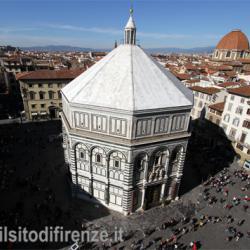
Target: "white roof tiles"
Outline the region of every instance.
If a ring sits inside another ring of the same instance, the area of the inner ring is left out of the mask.
[[[125,29],[135,29],[136,27],[135,23],[133,19],[133,17],[134,16],[130,15],[129,19],[125,27]]]
[[[192,91],[186,88],[181,82],[144,52],[140,47],[133,45],[120,45],[106,56],[63,88],[62,92],[71,103],[116,109],[130,111],[141,111],[154,109],[171,108],[189,106],[193,104],[193,98]]]

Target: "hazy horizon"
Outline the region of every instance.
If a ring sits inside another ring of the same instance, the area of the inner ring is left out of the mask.
[[[1,0],[1,6],[2,12],[0,16],[0,45],[9,44],[15,46],[22,47],[56,45],[61,45],[83,47],[100,49],[107,49],[112,48],[115,40],[120,43],[123,38],[123,29],[128,19],[130,4],[130,0],[96,0],[92,1],[86,0],[49,0]],[[140,45],[145,48],[180,48],[187,49],[199,47],[214,47],[224,35],[234,29],[239,28],[249,37],[250,34],[249,17],[250,2],[245,0],[206,0],[202,1],[194,0],[168,0],[164,1],[160,0],[134,0],[134,17],[137,27],[137,38]],[[241,11],[234,11],[237,9]]]

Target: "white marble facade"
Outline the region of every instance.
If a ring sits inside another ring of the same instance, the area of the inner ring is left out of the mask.
[[[173,112],[169,111],[149,116],[141,117],[120,114],[120,118],[116,115],[93,111],[88,110],[87,112],[73,111],[72,127],[68,122],[64,114],[62,113],[65,158],[69,166],[72,178],[73,188],[73,194],[83,198],[87,198],[93,196],[92,200],[101,203],[110,208],[126,214],[133,212],[139,209],[145,209],[159,204],[166,199],[172,200],[178,197],[178,191],[182,175],[185,156],[189,134],[188,129],[190,114],[190,110],[177,111]]]
[[[62,89],[62,95],[63,111],[61,115],[63,127],[63,142],[65,154],[65,160],[68,165],[72,180],[72,192],[75,196],[101,203],[106,206],[127,215],[140,209],[146,209],[157,205],[166,200],[172,200],[177,198],[183,169],[188,140],[190,134],[188,130],[191,110],[193,106],[193,93],[188,89],[168,71],[158,64],[139,47],[135,44],[136,40],[136,30],[133,18],[131,13],[128,24],[125,29],[125,44],[118,47],[97,63]]]

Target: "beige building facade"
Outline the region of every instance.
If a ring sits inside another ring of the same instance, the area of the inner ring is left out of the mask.
[[[194,97],[194,105],[191,114],[193,120],[198,119],[203,119],[207,117],[207,113],[209,110],[208,106],[217,103],[224,101],[224,99],[227,93],[223,90],[213,87],[206,87],[195,86],[189,88],[193,91]]]
[[[62,107],[61,95],[60,90],[81,73],[84,71],[80,69],[74,70],[66,70],[55,71],[51,70],[43,70],[21,73],[17,75],[17,80],[19,80],[20,87],[23,100],[25,115],[26,119],[30,120],[34,120],[45,119],[51,118],[51,119],[59,117],[59,112]]]
[[[219,103],[213,104],[209,106],[208,111],[206,115],[206,119],[207,119],[213,123],[219,126],[220,124],[222,115],[224,108],[225,103],[223,102]]]
[[[245,86],[247,87],[242,87],[228,90],[229,94],[226,100],[225,105],[222,116],[222,119],[220,125],[223,129],[225,133],[232,142],[234,148],[240,159],[240,163],[243,164],[246,160],[250,161],[250,86]]]

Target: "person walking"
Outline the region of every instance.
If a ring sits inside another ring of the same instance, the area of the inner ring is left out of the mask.
[[[192,250],[197,250],[197,243],[194,241],[193,243]]]

